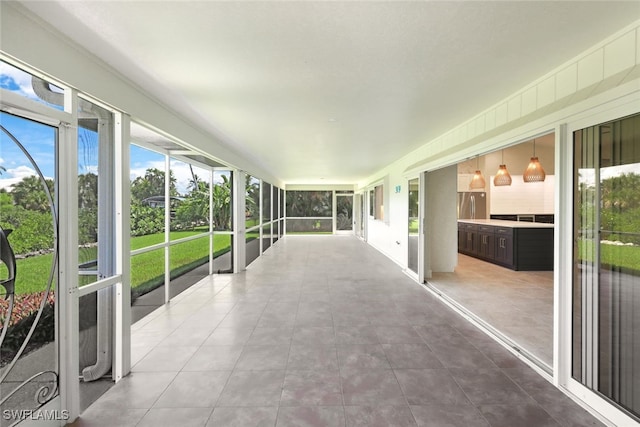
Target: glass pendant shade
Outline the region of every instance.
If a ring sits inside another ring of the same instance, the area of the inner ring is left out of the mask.
[[[480,170],[476,170],[469,187],[471,189],[484,189],[486,184],[483,176]]]
[[[499,170],[494,177],[493,183],[494,181],[494,186],[510,186],[512,183],[512,179],[506,167],[507,166],[503,164],[499,166]]]
[[[532,157],[529,164],[523,175],[524,182],[542,182],[545,180],[546,174],[539,161],[537,157]]]

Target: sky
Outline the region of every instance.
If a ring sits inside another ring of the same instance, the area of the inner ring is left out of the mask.
[[[51,127],[4,113],[0,113],[0,123],[23,144],[35,161],[44,176],[51,179],[55,176],[55,129]],[[7,170],[0,170],[0,187],[11,191],[11,186],[28,176],[35,175],[35,167],[18,147],[4,132],[0,132],[0,165]],[[30,74],[0,61],[0,87],[20,94],[27,98],[42,102],[33,91]],[[164,170],[165,164],[164,155],[131,144],[131,153],[130,178],[132,182],[136,177],[144,175],[145,171],[150,168]],[[97,172],[96,133],[81,129],[78,157],[79,161],[79,173]],[[172,159],[171,164],[178,191],[183,195],[187,192],[192,175],[188,164]],[[193,172],[200,178],[208,182],[209,172],[193,165]],[[222,178],[216,177],[216,183]]]

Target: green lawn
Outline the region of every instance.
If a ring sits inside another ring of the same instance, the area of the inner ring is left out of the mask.
[[[53,257],[52,253],[16,260],[17,273],[16,288],[16,294],[26,294],[38,292],[45,288]],[[208,262],[208,255],[209,241],[208,236],[180,244],[171,248],[171,276],[175,277],[198,266]],[[164,277],[164,248],[132,257],[131,277],[132,287],[149,287],[154,282],[161,282]],[[164,242],[164,233],[131,238],[131,246],[133,250]],[[230,247],[230,235],[216,235],[214,237],[214,257],[229,251]],[[81,260],[86,261],[95,258],[97,252],[96,248],[82,248],[81,253]],[[171,239],[174,240],[198,234],[201,231],[180,231],[171,233]],[[81,286],[93,282],[94,277],[81,277]],[[0,273],[0,277],[6,277],[6,268],[3,264]]]
[[[600,252],[601,264],[608,266],[614,266],[622,269],[634,274],[638,274],[640,271],[640,246],[627,246],[605,245],[600,245]],[[581,253],[584,245],[588,245],[584,248],[588,250],[588,254],[585,258],[589,261],[593,261],[591,256],[593,243],[592,241],[583,240],[578,242]]]
[[[25,294],[38,292],[44,289],[50,271],[53,255],[47,254],[17,260],[17,271],[16,294]],[[131,275],[132,287],[141,291],[157,285],[163,281],[164,269],[164,248],[154,251],[134,256],[131,261]],[[208,251],[209,239],[205,237],[174,246],[171,250],[171,276],[175,277],[208,261]],[[640,246],[623,246],[601,245],[601,259],[603,265],[614,265],[628,271],[638,272],[640,264]],[[131,238],[131,246],[133,250],[164,242],[164,233]],[[216,235],[214,237],[215,257],[230,250],[230,235]],[[182,231],[171,233],[172,240],[198,234],[198,231]],[[83,260],[90,259],[90,249],[83,249]],[[90,283],[93,279],[89,277],[82,277],[81,286]],[[0,277],[6,277],[6,268],[3,264],[0,270]],[[247,240],[257,238],[259,233],[248,233]]]

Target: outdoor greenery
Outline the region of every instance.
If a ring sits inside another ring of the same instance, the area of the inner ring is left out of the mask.
[[[14,185],[11,191],[0,190],[0,227],[13,230],[9,241],[17,257],[16,293],[20,295],[32,294],[42,291],[47,282],[53,260],[52,250],[54,243],[53,221],[47,197],[40,180],[34,176],[29,176]],[[147,199],[164,194],[164,172],[153,168],[131,182],[131,249],[134,250],[164,242],[164,209],[160,206],[152,206]],[[172,209],[172,216],[170,237],[172,241],[208,231],[209,205],[209,185],[193,174],[186,194],[180,195],[175,186],[175,179],[171,173],[170,192],[176,202]],[[81,260],[88,261],[97,259],[97,175],[92,173],[78,175],[78,229]],[[208,261],[209,239],[205,237],[177,245],[171,249],[172,278]],[[132,270],[132,288],[140,288],[136,293],[151,288],[151,283],[163,279],[164,257],[162,253],[151,252],[133,257],[135,266]],[[223,173],[222,181],[213,186],[214,222],[216,230],[231,230],[231,181]],[[214,240],[215,256],[230,250],[230,238],[225,235],[215,235]],[[82,277],[81,286],[96,279]],[[0,264],[0,279],[6,272],[6,267]],[[47,185],[53,194],[53,181],[47,179]],[[156,271],[155,263],[160,266],[160,273]]]
[[[640,245],[640,190],[640,174],[627,173],[605,179],[600,184],[600,200],[596,200],[595,186],[586,186],[583,182],[580,187],[581,213],[581,220],[580,229],[593,229],[595,207],[596,203],[600,203],[600,230],[605,234],[601,237],[607,240]]]
[[[332,204],[333,195],[331,191],[287,191],[286,199],[287,213],[287,217],[333,217],[333,202]]]
[[[286,200],[287,220],[287,232],[291,234],[316,233],[333,233],[333,193],[330,191],[287,191]],[[345,216],[343,211],[342,219],[343,221]],[[316,218],[327,218],[321,220]],[[348,221],[352,221],[349,217]]]

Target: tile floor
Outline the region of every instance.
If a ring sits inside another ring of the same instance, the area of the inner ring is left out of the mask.
[[[157,310],[132,326],[133,372],[109,390],[83,413],[74,426],[219,426],[223,427],[242,426],[382,426],[511,426],[595,426],[601,424],[535,372],[451,310],[402,273],[397,265],[355,237],[339,236],[306,237],[291,236],[281,240],[241,274],[208,277],[179,295],[170,305]]]
[[[553,361],[553,271],[515,271],[468,256],[459,254],[457,266],[454,273],[434,273],[429,282],[432,286],[458,303],[475,315],[510,339],[517,345],[527,351],[551,369]]]

